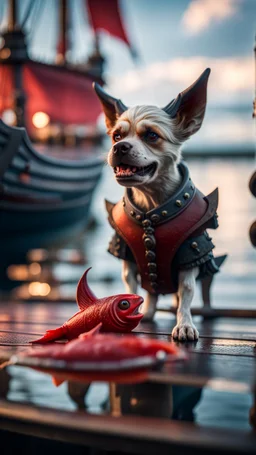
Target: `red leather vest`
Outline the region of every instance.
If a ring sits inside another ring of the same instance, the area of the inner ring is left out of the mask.
[[[145,216],[135,214],[134,210],[128,211],[126,206],[127,204],[127,198],[120,201],[115,205],[108,206],[109,216],[109,220],[112,226],[123,239],[129,247],[135,259],[141,279],[141,286],[150,293],[163,294],[173,293],[177,291],[177,270],[173,270],[173,260],[178,249],[186,239],[202,233],[208,227],[212,227],[208,224],[211,219],[215,215],[218,203],[218,189],[206,197],[191,184],[189,198],[183,199],[182,206],[177,209],[177,205],[181,203],[180,199],[173,200],[176,205],[176,213],[168,218],[168,211],[164,210],[150,215],[152,211],[145,214]],[[192,248],[197,246],[192,244]]]

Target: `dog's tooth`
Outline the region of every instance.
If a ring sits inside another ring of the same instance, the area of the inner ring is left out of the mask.
[[[135,167],[133,167],[132,170],[132,172],[136,172],[137,168]]]

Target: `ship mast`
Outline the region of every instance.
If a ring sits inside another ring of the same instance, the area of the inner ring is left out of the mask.
[[[9,13],[9,21],[8,25],[9,31],[13,31],[15,29],[17,21],[17,5],[16,0],[10,0]]]
[[[22,72],[23,68],[22,61],[15,62],[15,55],[14,58],[14,64],[13,68],[14,72],[15,101],[15,108],[16,120],[17,126],[25,126],[25,94],[23,90],[22,83]],[[10,0],[9,19],[9,30],[10,34],[13,34],[14,42],[19,39],[20,33],[22,36],[22,40],[25,46],[24,36],[22,32],[17,25],[17,0]],[[27,58],[27,52],[25,57]]]
[[[68,18],[68,9],[67,0],[60,0],[59,17],[60,35],[60,39],[57,56],[56,59],[56,63],[59,64],[63,65],[67,63],[66,59],[66,55],[68,48],[67,30]]]
[[[4,34],[3,32],[4,44],[0,52],[0,64],[10,65],[13,69],[14,81],[14,110],[16,117],[16,126],[25,126],[25,95],[22,84],[22,77],[23,63],[28,60],[27,49],[25,41],[25,36],[18,24],[17,5],[17,0],[9,0],[9,6],[8,29]]]

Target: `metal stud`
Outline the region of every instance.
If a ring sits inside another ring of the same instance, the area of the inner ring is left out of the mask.
[[[163,215],[161,216],[165,216],[163,217],[167,216],[168,212],[165,210],[163,210],[161,214]]]
[[[151,217],[152,222],[156,223],[157,222],[158,222],[160,218],[158,214],[153,214]]]
[[[157,267],[155,263],[153,262],[149,262],[147,265],[148,269],[150,273],[154,273],[156,271]]]
[[[151,225],[151,221],[149,219],[145,219],[142,223],[143,227],[150,227]]]
[[[122,204],[124,207],[126,204],[124,198]]]
[[[131,217],[132,216],[136,215],[135,214],[135,213],[132,209],[130,212]]]
[[[190,198],[190,194],[186,192],[183,196],[185,200],[186,199],[189,199]]]
[[[154,247],[156,242],[155,243],[155,238],[151,236],[151,237],[148,236],[144,238],[144,244],[147,249],[150,249]]]
[[[182,204],[181,200],[176,200],[175,204],[177,205],[175,206],[181,207],[182,205]]]
[[[153,273],[151,273],[149,274],[149,278],[152,284],[152,282],[155,282],[157,281],[157,274]]]
[[[150,250],[145,252],[147,253],[145,254],[147,259],[151,260],[149,261],[154,261],[156,257],[156,254],[152,251]]]
[[[193,242],[192,241],[191,246],[193,249],[197,249],[198,247],[198,243],[197,242]]]
[[[139,221],[143,218],[142,217],[141,215],[136,215],[136,220]]]
[[[154,233],[154,228],[150,227],[149,227],[145,229],[144,228],[145,235],[150,235]]]

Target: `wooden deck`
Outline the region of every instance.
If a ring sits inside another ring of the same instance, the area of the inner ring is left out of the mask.
[[[219,400],[223,400],[223,394],[232,394],[233,414],[241,397],[251,395],[252,399],[245,416],[246,424],[249,420],[249,411],[253,403],[256,380],[256,336],[255,321],[251,320],[230,318],[197,323],[201,336],[197,343],[186,343],[182,346],[188,352],[189,360],[164,367],[162,371],[151,372],[149,382],[142,385],[117,386],[110,408],[104,406],[100,411],[101,415],[96,415],[92,409],[85,409],[84,398],[88,390],[88,384],[75,385],[70,382],[67,390],[53,388],[49,376],[29,369],[13,366],[0,371],[1,382],[0,423],[1,430],[7,430],[5,437],[14,433],[27,435],[38,438],[44,438],[102,450],[113,450],[119,453],[177,453],[221,453],[255,453],[256,437],[250,428],[235,430],[230,421],[230,428],[218,428],[218,417],[213,423],[212,428],[194,422],[194,409],[200,402],[203,391],[211,390],[220,394]],[[34,304],[21,302],[13,304],[7,303],[0,306],[0,358],[4,361],[17,350],[23,349],[36,337],[44,332],[46,328],[57,326],[73,313],[73,306],[54,304]],[[141,324],[136,331],[139,335],[168,339],[175,320],[161,319],[160,316],[154,324]],[[68,406],[62,401],[61,394],[69,395],[73,404]],[[114,407],[119,400],[119,408]]]

